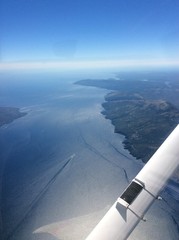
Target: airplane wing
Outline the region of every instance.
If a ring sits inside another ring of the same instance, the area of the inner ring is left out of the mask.
[[[107,213],[90,234],[85,240],[123,240],[127,239],[136,226],[141,220],[145,221],[144,216],[147,211],[152,204],[158,197],[160,192],[166,184],[168,179],[171,177],[179,165],[179,124],[165,141],[139,173],[133,180],[122,194],[117,200]]]

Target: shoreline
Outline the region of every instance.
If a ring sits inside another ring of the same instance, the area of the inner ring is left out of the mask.
[[[24,112],[20,112],[20,108],[12,107],[0,107],[0,127],[1,127],[6,124],[8,124],[19,118],[20,118],[24,116],[28,114]]]
[[[136,80],[130,81],[107,79],[109,80],[96,80],[88,79],[86,80],[81,80],[74,83],[78,85],[88,86],[106,89],[113,91],[104,96],[105,102],[101,103],[104,110],[101,113],[106,117],[104,118],[109,119],[114,127],[114,132],[120,134],[124,135],[125,138],[123,142],[124,146],[130,153],[133,156],[137,159],[141,159],[145,164],[160,146],[174,128],[175,128],[179,121],[179,110],[173,103],[169,102],[167,98],[165,99],[158,96],[158,91],[160,90],[166,92],[172,89],[164,88],[165,84],[160,86],[159,82],[144,82]],[[157,87],[157,92],[152,94],[152,92]]]

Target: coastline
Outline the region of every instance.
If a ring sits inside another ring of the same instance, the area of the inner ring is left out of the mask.
[[[0,127],[6,124],[8,124],[19,118],[20,118],[26,115],[28,113],[22,112],[21,113],[19,108],[11,107],[0,107]]]
[[[130,149],[132,148],[132,144],[128,140],[132,134],[131,132],[128,133],[124,131],[128,128],[121,129],[121,124],[116,125],[115,107],[114,106],[119,104],[121,108],[117,108],[117,114],[120,112],[122,115],[121,107],[124,107],[126,103],[131,103],[134,111],[137,106],[142,108],[147,112],[146,117],[149,117],[147,124],[146,125],[144,120],[142,129],[148,129],[150,120],[154,125],[150,127],[154,129],[153,136],[156,140],[156,137],[159,139],[158,146],[152,149],[154,151],[151,154],[152,155],[163,142],[179,122],[179,117],[178,104],[176,107],[175,101],[169,102],[167,98],[165,99],[158,99],[160,98],[154,100],[150,99],[145,99],[142,94],[130,93],[125,94],[118,91],[114,91],[105,95],[105,102],[102,103],[103,111],[100,112],[106,117],[104,118],[111,120],[111,122],[114,127],[114,132],[124,136],[124,140],[122,142],[124,146],[124,149],[128,150],[131,155],[137,159],[137,158]],[[178,184],[179,175],[179,171],[176,170],[175,174],[173,176],[162,192],[163,206],[166,204],[168,207],[167,211],[176,227],[177,231],[179,231],[178,205],[179,193],[177,190]],[[89,80],[82,80],[75,83],[84,86],[94,87],[110,90],[109,84],[111,80],[93,80],[87,79]],[[158,118],[158,114],[163,119],[165,123],[163,127],[164,134],[161,136],[160,122],[158,124],[159,129],[156,130],[156,121]],[[141,160],[144,164],[150,159],[150,155],[145,160],[139,157],[138,159]],[[107,107],[110,107],[110,104],[114,104],[112,112],[108,111]],[[130,239],[132,239],[138,231],[142,231],[139,226],[138,230],[131,235]],[[129,111],[123,121],[125,125],[129,115]],[[170,123],[167,127],[166,122],[172,119]],[[150,133],[146,133],[146,137],[147,139]],[[100,88],[100,81],[103,85]],[[117,80],[112,80],[116,84]],[[139,120],[138,115],[135,120]],[[156,115],[155,119],[152,117]],[[134,120],[132,117],[132,122]],[[131,126],[131,131],[133,128]],[[176,98],[176,102],[178,101]],[[141,150],[140,148],[139,154]],[[149,111],[152,110],[152,112]],[[158,138],[160,136],[162,137]]]
[[[168,98],[164,99],[163,95],[168,91],[172,91],[166,85],[155,81],[151,82],[120,80],[106,79],[108,80],[97,80],[88,79],[75,82],[75,84],[100,88],[102,88],[113,91],[105,95],[105,102],[102,103],[103,111],[101,112],[105,117],[105,118],[110,120],[115,129],[114,132],[125,136],[123,143],[125,148],[137,159],[141,159],[145,163],[146,163],[174,128],[175,128],[179,121],[179,110],[176,105],[168,101]],[[158,96],[158,91],[161,92],[162,97]],[[153,92],[157,87],[157,93]]]

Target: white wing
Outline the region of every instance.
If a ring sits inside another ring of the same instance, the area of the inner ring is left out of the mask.
[[[139,222],[140,220],[144,220],[144,215],[147,211],[165,185],[167,181],[172,175],[179,165],[179,124],[175,129],[156,152],[131,183],[124,192],[117,200],[104,217],[94,229],[91,233],[85,240],[123,240],[127,239],[130,234]]]

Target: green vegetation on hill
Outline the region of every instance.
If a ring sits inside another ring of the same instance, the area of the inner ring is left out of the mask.
[[[104,111],[102,112],[106,117],[112,121],[112,123],[115,127],[115,132],[123,134],[126,138],[124,142],[125,147],[129,150],[132,155],[143,160],[145,163],[149,159],[161,144],[167,136],[169,132],[171,132],[176,125],[179,119],[179,113],[178,109],[171,104],[165,101],[161,100],[157,100],[151,101],[152,100],[131,99],[131,96],[122,99],[119,93],[119,100],[112,101],[106,96],[107,102],[103,103]],[[115,99],[118,97],[116,95]]]
[[[136,81],[127,80],[123,81],[117,80],[91,80],[83,80],[76,83],[82,85],[99,87],[116,91],[110,93],[105,96],[105,101],[102,105],[104,109],[103,113],[107,119],[110,119],[115,128],[115,132],[125,135],[124,145],[130,152],[130,153],[138,159],[142,159],[142,161],[147,162],[160,145],[179,122],[179,109],[173,104],[178,102],[178,94],[179,86],[178,82],[171,88],[172,84],[167,82],[167,84],[163,81]],[[172,98],[173,102],[174,103],[169,102],[170,94],[173,93]]]

